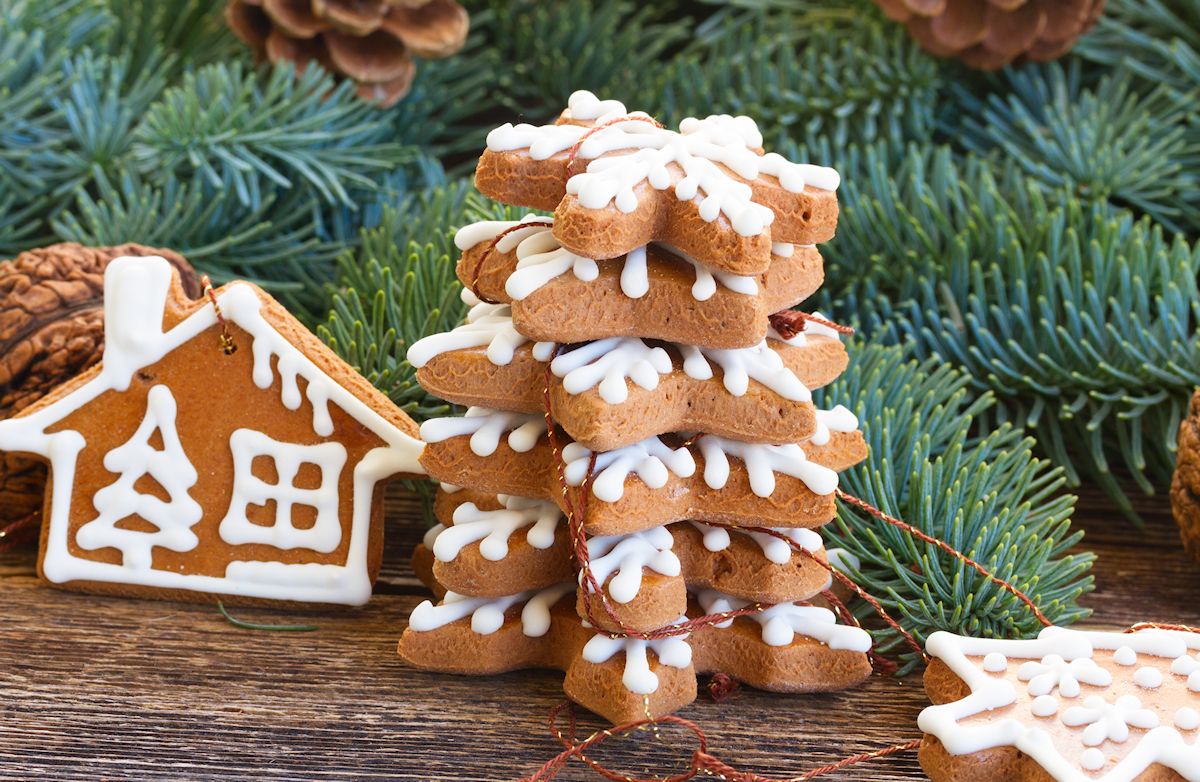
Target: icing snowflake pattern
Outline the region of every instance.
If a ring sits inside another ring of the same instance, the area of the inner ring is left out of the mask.
[[[409,363],[419,369],[436,356],[444,353],[471,348],[486,347],[486,354],[490,362],[497,366],[506,366],[512,362],[517,348],[530,341],[518,332],[513,325],[510,306],[484,303],[477,303],[469,311],[465,323],[450,331],[427,336],[412,344],[406,354]],[[540,360],[547,360],[556,347],[551,343],[535,343],[534,354]]]
[[[1178,773],[1186,782],[1200,782],[1200,746],[1193,731],[1200,729],[1200,695],[1188,686],[1188,679],[1200,665],[1192,656],[1200,647],[1200,634],[1153,629],[1127,633],[1072,630],[1050,626],[1032,640],[973,639],[939,632],[929,637],[926,650],[968,686],[968,696],[925,709],[918,720],[922,731],[936,738],[950,756],[969,755],[1004,746],[1020,750],[1057,782],[1133,782],[1156,764]]]
[[[791,163],[776,153],[758,154],[764,140],[751,118],[716,115],[703,119],[689,118],[682,121],[678,133],[636,119],[609,124],[595,131],[579,125],[503,125],[489,133],[486,146],[495,153],[527,149],[534,160],[545,160],[569,149],[582,140],[576,154],[579,159],[590,161],[585,171],[568,179],[566,188],[585,208],[600,209],[611,205],[628,214],[638,207],[636,188],[644,182],[659,191],[673,186],[676,197],[683,202],[699,199],[698,212],[709,223],[724,215],[735,232],[746,237],[760,234],[773,223],[774,213],[767,207],[752,200],[753,191],[747,183],[764,174],[775,177],[786,191],[800,193],[809,184],[825,190],[836,190],[840,182],[837,173],[829,168]],[[577,103],[592,105],[596,96],[578,92],[570,97],[569,110]],[[596,117],[597,126],[624,115],[618,114]],[[644,112],[628,116],[646,118]]]
[[[574,589],[574,583],[564,582],[542,590],[533,590],[499,598],[475,598],[448,591],[439,605],[426,600],[413,609],[409,619],[409,627],[416,632],[429,632],[470,616],[472,631],[480,635],[489,635],[498,631],[505,623],[508,610],[522,603],[521,620],[523,634],[529,637],[540,637],[550,630],[551,618],[550,610],[560,599]]]
[[[684,447],[672,448],[657,437],[651,437],[631,445],[597,454],[595,469],[596,476],[592,483],[592,492],[599,499],[606,502],[618,502],[624,495],[625,480],[635,473],[651,490],[664,487],[672,474],[685,479],[695,473],[696,465],[690,450]],[[564,472],[568,485],[581,486],[587,476],[592,452],[578,443],[572,443],[563,448]]]
[[[675,577],[680,575],[681,563],[672,550],[673,537],[666,527],[659,527],[627,535],[598,536],[590,538],[587,543],[589,555],[589,568],[598,583],[604,585],[608,580],[607,591],[614,601],[625,605],[635,599],[641,588],[643,577],[643,569],[647,568],[664,576]],[[580,583],[587,585],[582,571],[579,576]]]
[[[1028,692],[1034,696],[1049,695],[1057,688],[1062,697],[1070,699],[1077,698],[1081,691],[1080,682],[1104,688],[1113,682],[1112,674],[1102,668],[1090,657],[1076,659],[1068,662],[1060,655],[1052,654],[1045,657],[1039,662],[1028,662],[1023,664],[1019,670],[1017,678],[1028,683]]]
[[[762,641],[769,646],[778,647],[790,645],[798,635],[816,640],[834,650],[845,650],[866,653],[872,648],[871,636],[860,628],[838,624],[832,611],[819,607],[788,602],[776,604],[748,617],[762,626]],[[752,604],[748,601],[733,597],[714,590],[703,590],[696,597],[707,615],[737,610]],[[727,628],[736,620],[730,620],[715,625],[719,628]]]
[[[532,499],[502,495],[500,498],[504,508],[492,510],[480,510],[473,501],[458,506],[453,513],[453,525],[444,529],[433,539],[431,547],[436,558],[443,562],[453,561],[467,545],[478,542],[481,556],[488,561],[500,561],[508,556],[510,538],[518,530],[529,527],[525,540],[535,549],[544,550],[552,547],[561,518],[560,510],[552,503]]]
[[[625,659],[622,681],[628,690],[638,695],[649,695],[657,691],[659,684],[658,676],[650,669],[647,651],[654,651],[660,665],[681,669],[689,667],[692,662],[692,650],[686,641],[687,635],[648,641],[635,638],[619,637],[597,634],[587,642],[581,655],[585,661],[595,664],[601,664],[623,652]],[[686,621],[686,617],[681,616],[678,621]]]
[[[1122,743],[1130,738],[1130,727],[1148,730],[1159,726],[1159,720],[1154,711],[1142,707],[1142,703],[1136,696],[1126,695],[1109,704],[1102,696],[1089,696],[1081,706],[1073,706],[1062,714],[1062,722],[1069,727],[1085,727],[1081,738],[1085,745],[1091,747],[1099,746],[1107,740]]]

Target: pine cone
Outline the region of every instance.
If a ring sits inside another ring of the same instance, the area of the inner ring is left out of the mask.
[[[411,56],[428,59],[447,57],[462,49],[469,29],[468,13],[454,0],[230,0],[226,8],[226,20],[236,35],[253,48],[258,57],[272,62],[291,61],[301,68],[314,60],[333,73],[343,75],[358,83],[360,96],[389,107],[409,92],[416,70]]]
[[[1188,415],[1181,423],[1178,437],[1177,464],[1170,492],[1173,514],[1180,529],[1184,547],[1193,559],[1200,561],[1200,389],[1197,389],[1191,400]]]
[[[890,19],[906,24],[910,34],[925,51],[940,57],[956,57],[969,66],[983,70],[996,70],[1016,61],[1048,61],[1058,58],[1071,49],[1077,39],[1094,25],[1102,12],[1106,0],[874,0]]]
[[[128,244],[115,247],[91,248],[69,242],[24,252],[12,260],[0,262],[0,418],[11,416],[43,396],[46,392],[98,362],[103,352],[103,272],[109,261],[120,256],[159,255],[168,259],[179,271],[188,294],[198,296],[201,290],[191,266],[183,257],[171,251]],[[0,455],[0,525],[40,512],[46,475],[43,463],[13,454]]]

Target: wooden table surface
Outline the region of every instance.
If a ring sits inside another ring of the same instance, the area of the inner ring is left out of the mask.
[[[410,609],[427,596],[408,566],[408,554],[421,533],[419,513],[410,498],[394,494],[389,500],[389,545],[375,597],[365,609],[291,614],[268,610],[237,610],[238,617],[263,622],[310,622],[320,627],[312,633],[251,632],[230,626],[212,606],[96,598],[47,589],[36,581],[31,548],[0,556],[0,779],[252,779],[261,780],[322,779],[506,780],[530,773],[559,749],[544,724],[549,709],[562,698],[560,673],[534,671],[480,679],[414,672],[393,651]],[[743,690],[736,699],[718,705],[703,698],[682,712],[707,730],[712,752],[739,769],[787,777],[852,754],[919,737],[914,720],[926,702],[917,676],[899,680],[874,677],[864,688],[826,696],[786,696]],[[1140,503],[1149,528],[1139,533],[1113,513],[1102,497],[1085,489],[1075,521],[1089,532],[1085,546],[1099,554],[1091,626],[1123,627],[1140,620],[1200,623],[1200,568],[1183,557],[1164,495]],[[636,775],[670,770],[685,753],[669,754],[647,734],[596,752],[609,763]],[[912,754],[846,770],[828,779],[890,781],[924,779]],[[559,779],[598,779],[576,762]],[[601,726],[586,715],[583,730]]]

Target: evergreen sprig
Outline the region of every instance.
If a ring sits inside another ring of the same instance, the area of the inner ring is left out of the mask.
[[[860,166],[850,181],[837,241],[830,244],[835,276],[860,294],[842,307],[863,314],[871,333],[898,341],[913,337],[922,355],[937,354],[968,371],[975,389],[993,391],[999,401],[994,418],[1015,420],[1037,432],[1039,447],[1065,469],[1073,484],[1084,475],[1100,483],[1127,514],[1133,512],[1116,474],[1129,472],[1146,492],[1165,485],[1173,465],[1174,435],[1191,389],[1200,381],[1200,345],[1195,338],[1200,309],[1195,277],[1200,270],[1200,249],[1179,238],[1167,240],[1160,225],[1104,203],[1085,203],[1069,192],[1049,192],[1010,165],[997,171],[989,161],[969,156],[959,162],[948,147],[932,151],[915,146],[899,160],[873,148],[855,157]],[[862,287],[853,276],[854,264],[865,264],[870,283]]]
[[[966,149],[979,152],[1000,151],[1029,174],[1052,188],[1068,188],[1084,199],[1103,200],[1130,207],[1151,216],[1173,231],[1200,228],[1200,133],[1189,125],[1200,90],[1180,92],[1165,85],[1136,92],[1131,72],[1119,70],[1104,75],[1094,87],[1084,87],[1084,71],[1077,59],[1067,69],[1055,63],[1008,72],[1002,79],[1004,88],[981,99],[972,91],[961,87],[954,91],[962,110],[957,113],[957,138]]]
[[[841,402],[855,409],[872,455],[865,463],[841,475],[846,491],[950,544],[1026,594],[1056,623],[1069,624],[1090,614],[1077,600],[1092,588],[1091,566],[1094,555],[1068,553],[1082,540],[1082,532],[1072,532],[1069,521],[1076,498],[1063,492],[1063,471],[1033,456],[1034,441],[1017,428],[1006,424],[975,434],[995,403],[993,395],[973,390],[970,376],[935,358],[916,361],[911,346],[858,345],[851,346],[851,370],[818,394],[826,406]],[[823,531],[828,547],[839,546],[854,556],[844,568],[921,642],[933,631],[944,630],[979,637],[1033,637],[1042,626],[1017,597],[962,562],[896,528],[839,503],[838,521]],[[875,633],[883,651],[905,649],[901,635],[885,627]],[[854,611],[866,621],[874,616],[870,605],[858,604]],[[915,654],[906,653],[909,669],[920,660]]]

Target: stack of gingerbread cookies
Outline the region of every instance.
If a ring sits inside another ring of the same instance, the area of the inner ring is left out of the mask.
[[[667,714],[695,699],[698,674],[720,671],[752,686],[786,692],[826,691],[858,683],[870,674],[868,634],[840,623],[819,600],[831,581],[818,528],[832,520],[839,472],[866,458],[855,416],[847,408],[816,409],[810,391],[836,379],[848,362],[839,334],[820,319],[773,321],[770,314],[796,306],[816,291],[824,278],[817,244],[832,237],[837,219],[837,172],[764,153],[756,124],[746,116],[687,119],[673,132],[644,114],[579,91],[553,126],[505,125],[491,132],[475,178],[480,192],[507,204],[555,213],[466,226],[457,233],[458,271],[470,309],[465,325],[418,341],[407,354],[424,389],[468,409],[464,416],[425,422],[423,466],[442,485],[434,507],[439,521],[415,555],[417,569],[440,597],[416,607],[398,647],[402,657],[421,668],[479,675],[531,666],[558,668],[571,699],[615,722]],[[680,624],[701,616],[712,617],[682,633]]]

